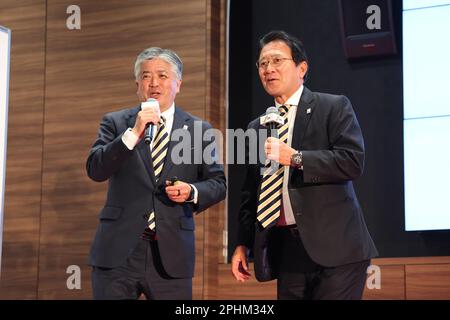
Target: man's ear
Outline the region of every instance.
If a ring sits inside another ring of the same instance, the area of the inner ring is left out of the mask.
[[[299,74],[300,78],[303,79],[304,79],[305,76],[308,70],[308,65],[306,61],[302,61],[298,66]]]
[[[177,80],[177,89],[176,93],[178,94],[180,92],[181,82],[182,84],[182,79],[178,79],[180,80]]]

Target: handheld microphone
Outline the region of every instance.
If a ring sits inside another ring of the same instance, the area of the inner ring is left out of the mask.
[[[144,141],[148,146],[151,142],[154,136],[155,124],[151,123],[148,123],[144,135]],[[141,102],[141,110],[151,109],[155,109],[159,111],[160,105],[159,107],[159,103],[156,99],[150,98],[145,102]]]
[[[268,128],[268,133],[270,136],[278,138],[278,128],[284,125],[284,120],[279,111],[276,107],[272,106],[267,109],[265,115],[260,117],[260,124]],[[279,164],[274,160],[264,159],[265,163],[264,170],[266,170],[269,164],[273,174],[279,168]],[[261,171],[262,175],[265,172]]]
[[[266,114],[260,118],[260,124],[270,129],[276,129],[283,125],[284,124],[284,120],[282,116],[280,114],[277,108],[273,106],[272,106],[268,108],[267,107]]]

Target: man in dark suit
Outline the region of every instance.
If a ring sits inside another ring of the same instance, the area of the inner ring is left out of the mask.
[[[142,103],[152,98],[159,102],[159,108],[154,105],[147,108],[136,107],[106,114],[102,120],[97,138],[87,160],[87,173],[90,178],[99,182],[109,180],[106,203],[100,213],[100,220],[92,246],[89,261],[93,267],[92,282],[94,299],[137,299],[142,293],[149,299],[192,299],[192,279],[194,272],[195,253],[194,224],[193,212],[198,213],[217,203],[225,198],[226,188],[223,166],[217,163],[217,155],[209,140],[194,143],[194,138],[202,140],[203,132],[211,128],[209,124],[183,111],[173,103],[180,89],[182,73],[182,62],[176,53],[170,50],[153,47],[145,50],[138,56],[135,65],[135,74],[138,97]],[[182,157],[174,149],[177,145],[169,137],[175,133],[183,139]],[[152,141],[146,131],[149,123],[154,124],[154,136]],[[211,150],[209,162],[202,158],[205,147]],[[202,136],[194,137],[194,127],[201,128]],[[143,135],[149,138],[149,144],[144,143]],[[183,158],[191,161],[179,161]],[[194,149],[194,145],[202,146]]]
[[[247,171],[239,214],[238,244],[232,258],[232,273],[238,281],[246,281],[251,275],[248,269],[248,250],[253,249],[256,278],[260,281],[277,280],[278,299],[361,299],[366,279],[366,270],[377,251],[369,234],[352,183],[363,172],[364,148],[362,133],[350,102],[346,97],[312,92],[303,85],[308,68],[307,57],[302,44],[299,40],[283,31],[272,31],[260,39],[257,67],[263,87],[274,99],[283,120],[278,130],[278,138],[269,136],[264,145],[266,159],[260,159],[258,164],[246,164]],[[265,130],[259,118],[249,124],[249,130]],[[275,168],[269,168],[267,159],[276,162]]]

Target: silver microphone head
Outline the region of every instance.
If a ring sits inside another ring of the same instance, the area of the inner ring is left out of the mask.
[[[274,127],[276,128],[281,126],[284,124],[284,120],[277,108],[273,106],[272,106],[268,108],[267,107],[266,114],[260,118],[260,124],[267,127]]]
[[[278,109],[274,106],[270,106],[272,107],[267,108],[266,113],[266,115],[273,113],[279,114],[279,113]]]
[[[158,110],[160,109],[159,102],[159,101],[153,98],[150,98],[146,101],[141,103],[141,109],[143,110],[151,108]]]

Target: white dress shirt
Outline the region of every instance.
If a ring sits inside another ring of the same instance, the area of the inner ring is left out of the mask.
[[[290,97],[286,101],[283,105],[289,105],[290,105],[288,117],[288,136],[287,143],[290,147],[292,144],[292,138],[297,110],[301,95],[303,91],[303,85],[301,85],[297,91]],[[282,193],[282,198],[283,208],[286,224],[287,225],[292,225],[296,224],[295,218],[293,212],[289,196],[288,189],[289,174],[290,166],[284,166],[284,171]],[[276,108],[278,108],[282,105],[275,101]]]
[[[161,113],[161,115],[165,120],[165,124],[166,130],[169,136],[170,136],[173,125],[175,109],[175,104],[173,103],[168,109]],[[128,128],[122,136],[122,140],[129,150],[133,150],[139,141],[139,137],[133,133],[132,128]],[[194,191],[194,197],[193,201],[196,205],[198,201],[198,191],[194,185],[190,184]],[[154,140],[156,136],[156,131],[149,146],[150,148],[152,148]]]

